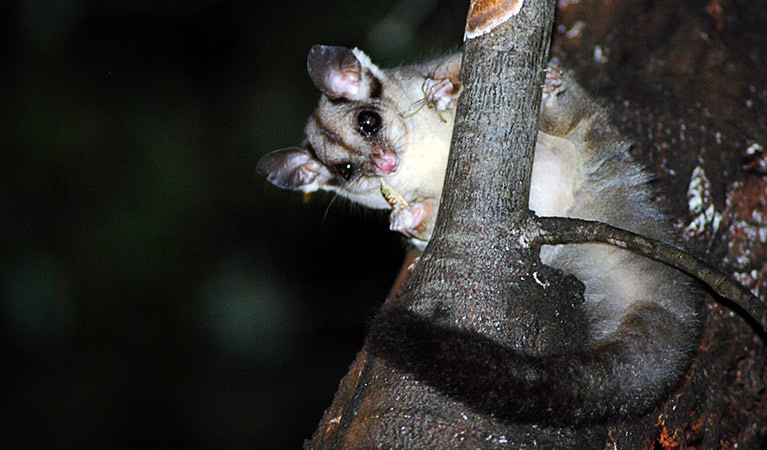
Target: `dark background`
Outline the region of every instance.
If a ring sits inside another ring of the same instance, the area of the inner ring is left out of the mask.
[[[313,43],[359,46],[384,65],[394,65],[441,53],[460,44],[468,2],[419,0],[395,3],[362,1],[257,2],[202,0],[153,2],[63,0],[48,2],[0,1],[0,328],[0,448],[297,448],[313,431],[361,344],[366,326],[379,303],[359,299],[384,298],[403,260],[403,240],[389,231],[385,213],[364,211],[330,195],[317,195],[305,204],[300,194],[278,190],[253,174],[257,159],[271,150],[299,143],[305,121],[318,97],[305,71],[305,56]]]

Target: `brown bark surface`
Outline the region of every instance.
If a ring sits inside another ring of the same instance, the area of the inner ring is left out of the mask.
[[[670,211],[694,252],[742,282],[763,300],[767,299],[767,178],[765,172],[767,128],[767,15],[762,2],[725,0],[670,2],[633,1],[588,1],[560,2],[552,52],[576,70],[582,83],[614,103],[621,128],[637,140],[635,156],[653,167],[661,199]],[[764,333],[725,300],[710,298],[704,331],[697,358],[685,384],[659,413],[623,427],[611,427],[610,437],[618,448],[763,448],[767,443],[767,352]]]

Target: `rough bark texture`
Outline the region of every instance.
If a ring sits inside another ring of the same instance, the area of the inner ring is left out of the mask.
[[[759,149],[767,145],[767,18],[759,3],[722,0],[675,2],[584,0],[577,2],[561,2],[552,52],[573,68],[583,84],[616,104],[621,129],[638,139],[635,156],[653,168],[661,196],[693,249],[764,297],[767,286],[767,180],[762,168],[766,157]],[[404,448],[608,448],[628,449],[727,448],[763,449],[767,432],[767,353],[764,334],[719,299],[712,298],[696,360],[676,393],[652,413],[625,424],[576,429],[548,429],[503,423],[486,414],[477,413],[390,368],[362,348],[309,444],[311,448],[399,447]],[[478,246],[508,264],[509,255],[484,238],[509,229],[478,229],[468,220],[457,225],[449,222],[468,217],[491,196],[491,210],[514,211],[515,195],[494,197],[490,190],[526,193],[525,185],[511,189],[506,180],[487,182],[459,169],[477,161],[451,159],[447,188],[473,197],[458,202],[471,207],[440,215],[438,225],[448,232],[433,241],[418,268],[435,268],[449,277],[431,277],[425,272],[411,274],[396,300],[427,309],[440,307],[427,301],[435,291],[444,292],[454,283],[464,283],[475,302],[459,305],[454,314],[466,313],[466,325],[536,354],[556,344],[556,333],[526,328],[532,313],[522,305],[511,305],[509,311],[484,311],[482,297],[498,287],[492,280],[471,284],[470,278],[498,271],[491,265],[479,265],[467,271],[461,259]],[[509,318],[501,327],[485,327],[471,321],[478,313]],[[461,145],[460,136],[475,136],[478,130],[458,122],[455,145]],[[455,183],[480,183],[478,189],[457,188]],[[536,338],[523,344],[514,338],[527,334]],[[513,270],[530,270],[530,266],[512,264]]]
[[[735,277],[764,300],[767,294],[767,244],[762,236],[767,232],[767,180],[760,168],[766,155],[761,150],[767,142],[767,15],[763,2],[718,0],[674,2],[585,0],[560,4],[552,53],[574,67],[580,82],[616,105],[620,128],[638,141],[634,155],[653,167],[661,199],[676,219],[680,230],[696,253]],[[764,335],[725,300],[711,300],[697,360],[688,375],[686,384],[657,414],[609,431],[614,448],[735,448],[758,449],[767,445],[767,352]]]
[[[450,320],[517,348],[544,351],[550,346],[578,341],[562,338],[577,336],[574,320],[570,329],[559,326],[560,321],[552,318],[574,307],[570,299],[550,299],[546,301],[515,300],[545,295],[540,286],[528,275],[537,272],[543,277],[554,279],[555,275],[541,265],[532,249],[519,245],[528,211],[527,206],[543,74],[548,52],[549,30],[553,9],[536,14],[536,8],[528,7],[512,20],[508,29],[498,28],[489,35],[467,41],[464,52],[464,63],[461,77],[465,90],[459,103],[444,191],[434,235],[416,268],[397,297],[399,301],[416,312],[427,314],[444,307],[445,299],[449,299]],[[563,286],[564,291],[571,292],[575,287]],[[557,323],[550,329],[541,323]]]

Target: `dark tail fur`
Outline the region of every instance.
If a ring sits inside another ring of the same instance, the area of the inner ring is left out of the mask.
[[[579,425],[611,421],[646,412],[658,403],[677,382],[689,363],[691,348],[678,348],[662,345],[666,343],[694,342],[695,330],[682,323],[675,323],[674,316],[659,307],[645,306],[625,316],[623,325],[609,340],[577,352],[556,355],[532,356],[507,347],[475,332],[441,324],[397,307],[385,307],[374,321],[368,341],[370,351],[398,368],[476,410],[515,423],[536,423],[544,425]]]

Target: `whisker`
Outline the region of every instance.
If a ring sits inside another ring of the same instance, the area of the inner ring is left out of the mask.
[[[422,98],[412,103],[409,109],[405,111],[397,113],[402,117],[405,118],[411,117],[421,110],[426,103],[425,98]]]
[[[329,211],[331,207],[337,198],[339,198],[339,194],[337,192],[333,192],[333,195],[327,205],[324,212],[322,219],[322,223],[325,224],[327,223]]]

